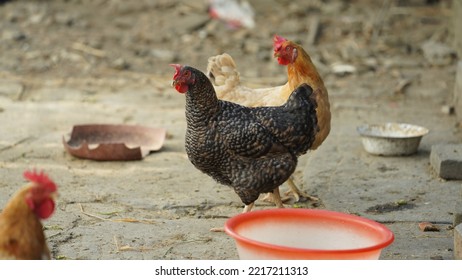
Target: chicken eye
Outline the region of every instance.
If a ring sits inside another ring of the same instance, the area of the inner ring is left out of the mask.
[[[288,53],[291,49],[291,47],[289,46],[288,47],[287,45],[286,50]]]

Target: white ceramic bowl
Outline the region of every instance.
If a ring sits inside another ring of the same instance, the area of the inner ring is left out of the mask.
[[[415,125],[402,123],[383,123],[385,124],[367,125],[363,125],[356,128],[361,137],[363,146],[367,152],[375,155],[390,156],[396,156],[411,155],[417,152],[422,137],[430,131],[427,128]]]
[[[354,215],[324,210],[282,208],[256,211],[240,214],[229,219],[225,225],[225,232],[235,239],[236,245],[240,259],[368,259],[378,259],[383,248],[392,243],[394,239],[393,233],[383,225],[374,221]]]

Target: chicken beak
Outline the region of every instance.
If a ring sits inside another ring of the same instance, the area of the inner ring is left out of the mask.
[[[59,198],[59,194],[56,192],[53,193],[49,196],[55,201]]]

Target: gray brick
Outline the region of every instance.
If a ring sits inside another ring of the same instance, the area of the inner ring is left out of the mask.
[[[458,226],[456,225],[462,224],[462,196],[459,196],[459,198],[456,204],[453,216],[453,226]]]
[[[432,146],[430,157],[430,162],[433,167],[439,176],[444,179],[451,179],[462,180],[462,144],[439,144]]]
[[[462,260],[462,224],[459,224],[458,226],[454,228],[454,259],[458,260]]]
[[[453,97],[456,115],[457,119],[460,123],[462,120],[462,60],[459,60],[457,64],[457,68],[456,73]],[[462,52],[462,45],[459,51]],[[462,43],[462,34],[460,40]],[[462,29],[458,32],[462,33]],[[459,16],[461,20],[462,21],[462,17]],[[462,4],[459,5],[462,6]]]

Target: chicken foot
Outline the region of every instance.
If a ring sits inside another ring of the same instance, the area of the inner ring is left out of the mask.
[[[275,198],[273,193],[268,193],[260,200],[271,203],[275,203],[276,204]],[[292,198],[288,196],[284,196],[286,197],[280,197],[281,202],[286,202],[290,200]]]
[[[296,186],[292,177],[286,181],[290,189],[289,190],[285,192],[286,197],[280,197],[279,195],[279,202],[286,202],[290,200],[291,199],[290,195],[291,193],[294,197],[296,202],[300,201],[301,196],[302,197],[313,201],[319,201],[319,198],[315,197],[316,196],[311,196],[302,191]],[[262,198],[262,202],[263,201],[269,202],[277,204],[278,203],[277,198],[274,197],[274,193],[268,193]]]
[[[275,203],[276,207],[280,208],[284,208],[284,206],[280,195],[279,188],[280,187],[278,187],[274,189],[272,193],[268,193],[271,197],[272,201]],[[254,203],[250,203],[250,204],[244,206],[242,213],[247,213],[251,211],[254,205]],[[220,227],[216,228],[211,228],[210,231],[215,232],[225,232],[224,227]]]

